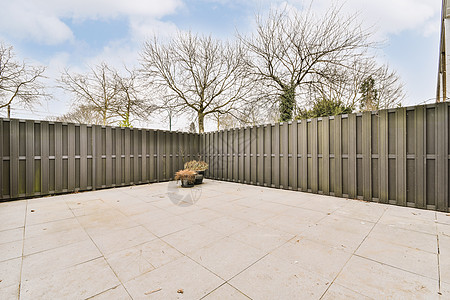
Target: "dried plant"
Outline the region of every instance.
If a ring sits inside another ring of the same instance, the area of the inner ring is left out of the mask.
[[[202,161],[199,161],[194,160],[187,162],[184,164],[184,168],[188,170],[197,171],[204,171],[208,169],[208,165],[206,162]]]
[[[185,169],[184,170],[180,170],[175,173],[175,180],[179,181],[180,180],[186,180],[190,183],[192,184],[195,182],[195,178],[196,172],[191,170]]]

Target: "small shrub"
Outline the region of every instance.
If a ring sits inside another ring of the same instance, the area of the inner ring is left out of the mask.
[[[175,173],[175,180],[179,181],[180,180],[186,180],[190,183],[192,184],[195,182],[195,178],[196,172],[191,170],[185,169],[184,170],[180,170]]]
[[[199,161],[194,160],[187,162],[184,164],[184,168],[188,170],[197,171],[204,171],[208,169],[208,165],[206,162],[202,161]]]

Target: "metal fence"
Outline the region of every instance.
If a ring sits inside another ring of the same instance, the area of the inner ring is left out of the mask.
[[[330,195],[444,211],[449,211],[450,162],[449,131],[450,102],[430,105],[385,110],[252,127],[200,134],[73,124],[30,120],[0,119],[0,201],[28,197],[170,180],[176,170],[181,169],[185,161],[202,157],[210,166],[206,173],[208,178]]]
[[[449,115],[450,107],[448,103],[384,110],[323,118],[221,131],[202,134],[200,140],[200,155],[211,165],[205,175],[210,178],[271,187],[296,190],[415,207],[444,211],[449,210],[450,162],[449,134],[450,130]]]
[[[84,125],[30,120],[0,119],[0,201],[28,197],[112,187],[169,180],[173,178],[174,172],[182,167],[185,161],[197,158],[199,141],[199,134],[142,129],[118,128],[93,125]]]

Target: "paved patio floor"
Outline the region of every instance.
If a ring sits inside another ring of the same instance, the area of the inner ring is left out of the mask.
[[[10,202],[0,203],[0,299],[142,299],[370,299],[450,299],[450,218],[448,214],[318,195],[207,180],[203,185],[190,189],[178,188],[175,182],[153,184]]]

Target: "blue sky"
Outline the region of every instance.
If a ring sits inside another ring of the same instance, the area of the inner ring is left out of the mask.
[[[154,35],[169,36],[179,30],[190,30],[223,38],[233,38],[237,28],[242,33],[252,32],[254,16],[256,13],[287,4],[294,9],[300,9],[306,1],[302,0],[291,1],[221,0],[100,0],[0,0],[3,15],[0,19],[0,40],[13,46],[18,56],[30,62],[47,65],[48,86],[54,85],[63,68],[68,67],[77,71],[84,71],[89,66],[104,60],[120,68],[123,64],[137,65],[140,50],[145,39]],[[383,46],[379,51],[380,58],[398,72],[404,82],[407,96],[403,104],[410,105],[419,104],[435,96],[437,72],[441,0],[314,0],[314,6],[318,11],[327,9],[332,2],[343,3],[345,13],[358,13],[365,26],[372,27],[376,31],[375,38],[384,41]],[[55,89],[51,89],[56,99],[35,108],[35,112],[31,113],[18,108],[13,110],[12,117],[27,118],[42,118],[48,115],[62,114],[68,111],[71,97]],[[178,124],[180,128],[186,124]]]

